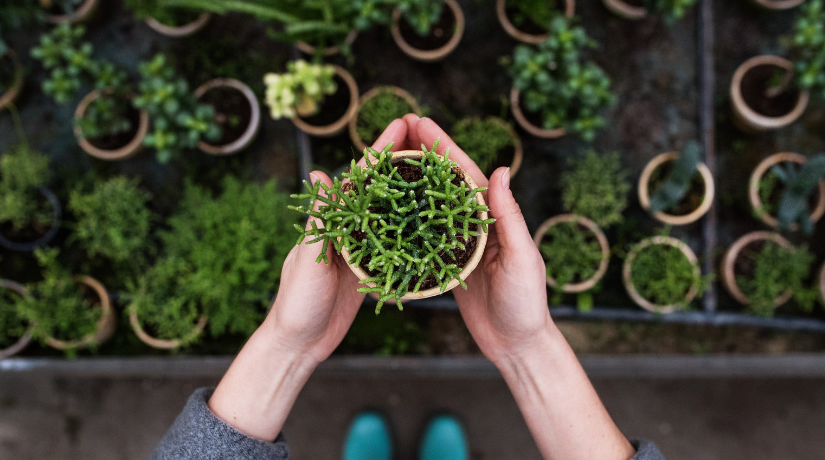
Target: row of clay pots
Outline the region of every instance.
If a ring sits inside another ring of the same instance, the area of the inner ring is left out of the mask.
[[[779,164],[791,162],[792,163],[803,164],[808,160],[805,156],[795,153],[789,153],[785,152],[772,155],[760,162],[751,175],[749,180],[748,191],[749,201],[756,216],[767,225],[775,229],[779,229],[779,223],[776,217],[762,210],[764,205],[759,194],[759,189],[760,183],[764,175],[773,167]],[[825,215],[825,179],[819,181],[819,185],[816,197],[816,204],[811,211],[810,216],[811,221],[815,223]],[[792,224],[789,230],[794,231],[798,230],[798,224]]]

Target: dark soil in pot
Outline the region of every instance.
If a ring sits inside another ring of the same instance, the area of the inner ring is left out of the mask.
[[[454,33],[456,25],[456,19],[451,9],[444,4],[439,20],[432,25],[429,34],[425,36],[420,35],[409,23],[402,14],[399,20],[399,29],[402,36],[409,45],[420,50],[433,50],[438,49],[446,45],[450,40]]]
[[[0,58],[0,95],[9,90],[14,83],[17,72],[17,69],[14,61],[8,53]]]
[[[29,243],[38,240],[47,234],[53,224],[53,219],[48,224],[44,225],[36,222],[31,222],[31,225],[25,227],[19,230],[14,229],[11,223],[7,222],[0,224],[0,233],[5,239],[14,243]],[[37,195],[37,204],[38,208],[37,213],[53,215],[54,210],[49,200],[44,196],[35,191]]]
[[[219,146],[230,144],[239,138],[248,130],[252,115],[252,108],[246,97],[239,91],[233,88],[223,87],[217,87],[209,90],[199,98],[199,102],[213,106],[215,110],[214,122],[222,129],[222,136],[218,141],[209,144]]]
[[[781,117],[791,112],[796,105],[800,94],[798,88],[792,86],[775,97],[769,97],[766,93],[772,86],[778,75],[782,76],[777,67],[769,65],[761,65],[753,68],[743,76],[741,87],[742,96],[749,107],[761,115],[769,117]]]
[[[547,34],[547,28],[540,25],[533,21],[532,18],[522,13],[518,7],[514,5],[519,0],[510,0],[506,2],[505,13],[510,22],[520,31],[532,35],[540,35]],[[556,0],[548,3],[548,7],[558,11],[562,16],[565,12],[566,4],[564,0]]]
[[[706,187],[701,173],[697,170],[691,179],[690,186],[687,192],[680,202],[675,205],[663,210],[666,214],[681,216],[689,214],[700,207],[704,199],[706,192]],[[672,161],[668,161],[657,168],[653,173],[648,187],[651,195],[656,192],[672,169]]]
[[[326,96],[322,102],[318,104],[319,111],[315,114],[307,117],[299,117],[308,124],[315,126],[326,126],[331,124],[342,118],[346,113],[349,107],[351,96],[347,84],[340,76],[336,74],[334,80],[337,86],[337,90],[334,94]]]
[[[98,149],[105,150],[116,150],[126,146],[136,137],[140,124],[140,112],[129,104],[125,114],[131,124],[128,130],[117,133],[95,138],[87,138],[88,142]]]

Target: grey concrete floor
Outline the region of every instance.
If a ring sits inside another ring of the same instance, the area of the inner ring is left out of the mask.
[[[825,424],[825,379],[599,379],[594,382],[607,407],[621,429],[630,437],[645,437],[656,441],[669,460],[806,459],[822,458],[825,446],[822,428]],[[216,384],[215,379],[110,379],[62,378],[40,375],[0,374],[0,460],[44,459],[145,459],[196,387]],[[284,428],[295,459],[337,459],[349,418],[365,405],[385,411],[394,425],[400,460],[413,459],[418,435],[428,416],[439,409],[457,413],[466,425],[475,459],[540,459],[539,454],[504,383],[499,378],[441,378],[343,377],[318,376],[308,382]]]

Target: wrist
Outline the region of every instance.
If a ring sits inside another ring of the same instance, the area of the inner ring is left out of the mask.
[[[565,339],[554,323],[550,322],[544,330],[528,342],[498,355],[491,359],[507,382],[523,381],[522,378],[528,375],[538,375],[549,369],[556,367],[555,363],[565,355],[565,350],[569,351],[569,347]]]

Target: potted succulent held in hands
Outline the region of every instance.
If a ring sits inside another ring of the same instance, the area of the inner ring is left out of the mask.
[[[466,288],[465,280],[481,260],[486,243],[488,226],[495,219],[489,219],[481,192],[486,189],[476,187],[472,179],[454,162],[449,160],[449,150],[442,157],[436,153],[438,143],[438,139],[430,150],[391,152],[392,143],[379,152],[370,148],[365,150],[366,167],[352,162],[352,170],[329,186],[319,181],[312,185],[305,184],[309,193],[294,197],[309,200],[309,206],[290,207],[318,219],[321,224],[303,231],[299,243],[310,237],[308,244],[323,240],[323,249],[317,260],[327,262],[327,248],[330,242],[365,286],[358,292],[378,294],[379,298],[376,308],[376,315],[386,301],[395,300],[400,310],[403,300],[436,296],[460,285]],[[312,209],[316,201],[321,202],[318,211]]]
[[[749,199],[755,215],[766,224],[775,228],[794,231],[799,229],[801,224],[804,232],[811,235],[815,223],[825,214],[825,155],[821,154],[808,158],[796,153],[779,153],[762,160],[752,174],[749,183]]]
[[[221,130],[222,134],[221,139],[214,143],[200,141],[198,148],[206,153],[214,155],[227,155],[236,153],[248,147],[254,140],[259,130],[261,121],[261,109],[257,97],[249,86],[236,79],[219,78],[211,80],[194,90],[199,102],[212,106],[215,110],[214,121]]]
[[[454,127],[452,137],[453,141],[462,148],[477,165],[482,172],[486,174],[490,173],[499,166],[510,166],[510,177],[515,176],[523,160],[523,150],[521,141],[515,131],[509,123],[497,117],[488,117],[484,119],[478,118],[467,118],[460,121]]]
[[[496,12],[498,20],[506,32],[515,39],[525,43],[538,44],[548,37],[548,25],[555,16],[563,15],[569,18],[574,18],[576,2],[573,0],[496,0]]]
[[[303,60],[298,60],[287,63],[287,72],[283,74],[270,73],[263,78],[266,85],[266,103],[270,109],[270,113],[273,119],[288,118],[301,130],[312,135],[324,137],[334,136],[343,131],[347,124],[355,115],[358,103],[358,87],[352,75],[341,67],[333,65],[310,64]]]
[[[525,45],[516,46],[510,71],[514,85],[510,94],[510,104],[516,121],[532,135],[545,138],[557,138],[569,133],[577,134],[587,141],[593,141],[597,130],[606,124],[600,113],[614,103],[615,96],[610,89],[610,79],[595,62],[582,60],[581,52],[586,48],[594,48],[596,43],[588,38],[583,28],[571,26],[566,18],[556,17],[550,22],[549,37],[535,48]]]
[[[31,332],[31,326],[19,315],[19,305],[23,298],[27,296],[28,292],[24,286],[10,280],[0,279],[0,360],[13,356],[23,350],[30,342],[32,337]]]
[[[410,113],[414,113],[420,116],[422,112],[415,98],[406,91],[401,88],[393,86],[381,86],[372,89],[361,96],[357,106],[357,112],[349,121],[349,132],[351,140],[359,151],[363,151],[368,145],[372,145],[391,122]]]
[[[804,286],[814,257],[805,246],[794,247],[783,237],[774,233],[760,231],[747,234],[735,242],[727,252],[723,260],[721,273],[724,286],[733,298],[742,304],[748,306],[751,312],[758,315],[769,317],[773,315],[776,308],[794,299],[804,312],[811,312],[817,295],[816,289]]]
[[[411,57],[420,61],[431,62],[443,59],[455,49],[462,38],[465,26],[464,13],[456,0],[399,0],[397,8],[393,11],[393,20],[391,31],[394,40],[404,53]]]
[[[667,25],[671,25],[685,16],[687,10],[695,5],[698,0],[602,0],[604,4],[610,11],[619,16],[626,19],[637,20],[646,18],[651,14],[660,14]]]
[[[689,142],[681,153],[673,152],[660,154],[648,163],[642,173],[638,187],[638,195],[642,208],[649,212],[658,220],[669,225],[685,225],[695,222],[708,212],[714,200],[715,188],[713,177],[708,167],[700,161],[700,147],[697,142]]]
[[[594,151],[589,151],[584,157],[570,162],[571,168],[562,175],[561,180],[563,206],[568,212],[585,217],[595,222],[599,227],[606,228],[623,220],[622,213],[626,208],[628,203],[628,193],[632,186],[628,179],[628,172],[622,169],[618,153],[602,155]]]
[[[74,23],[88,21],[96,10],[101,0],[37,0],[46,12],[46,21],[53,24],[68,23]]]
[[[126,6],[133,11],[136,18],[144,20],[149,27],[165,36],[177,38],[190,36],[204,28],[211,18],[211,13],[202,11],[167,6],[164,0],[126,0]]]

